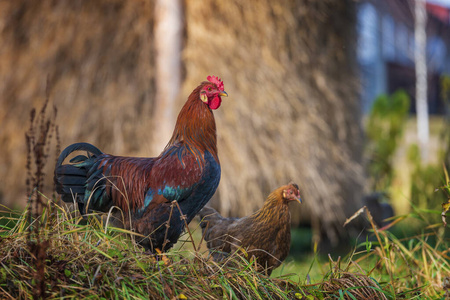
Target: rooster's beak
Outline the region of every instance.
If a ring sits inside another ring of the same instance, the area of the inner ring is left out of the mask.
[[[226,97],[228,97],[228,95],[225,91],[221,91],[219,94],[219,96]]]

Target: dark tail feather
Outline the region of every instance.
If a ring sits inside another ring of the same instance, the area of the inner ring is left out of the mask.
[[[57,193],[61,194],[63,201],[72,203],[76,194],[76,202],[83,202],[86,186],[87,172],[89,171],[89,167],[92,163],[86,163],[91,159],[103,154],[99,149],[92,145],[87,143],[77,143],[69,146],[63,150],[58,159],[55,169],[54,180]],[[84,156],[80,155],[71,160],[71,162],[76,164],[62,164],[69,155],[76,151],[86,151],[88,156]]]
[[[73,193],[84,194],[85,187],[84,186],[86,179],[86,170],[77,167],[72,165],[65,165],[55,168],[55,175],[56,191],[60,194],[69,194]]]
[[[69,146],[63,150],[59,157],[57,162],[56,167],[57,168],[62,165],[63,161],[72,153],[75,151],[87,151],[88,153],[92,153],[95,157],[104,153],[101,151],[96,147],[88,143],[76,143]]]

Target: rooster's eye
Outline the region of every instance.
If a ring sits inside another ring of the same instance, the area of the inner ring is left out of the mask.
[[[208,87],[208,91],[211,91],[211,87]]]

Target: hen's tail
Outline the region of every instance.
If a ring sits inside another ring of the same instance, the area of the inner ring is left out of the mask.
[[[222,220],[223,218],[216,210],[210,207],[205,206],[198,214],[201,222],[200,225],[203,232],[207,227],[211,228],[218,220]]]
[[[55,167],[54,180],[57,193],[61,195],[64,202],[73,202],[74,198],[78,203],[80,211],[83,211],[84,201],[84,195],[86,191],[86,185],[87,175],[89,171],[99,155],[103,154],[99,149],[92,145],[87,143],[77,143],[69,146],[63,150],[59,157]],[[83,155],[79,155],[71,159],[69,164],[62,164],[69,155],[76,151],[87,151],[87,156]]]

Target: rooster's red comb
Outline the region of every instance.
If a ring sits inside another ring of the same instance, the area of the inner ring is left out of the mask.
[[[209,81],[212,83],[213,83],[217,86],[220,91],[224,91],[224,85],[221,79],[215,76],[208,76],[207,79]]]

